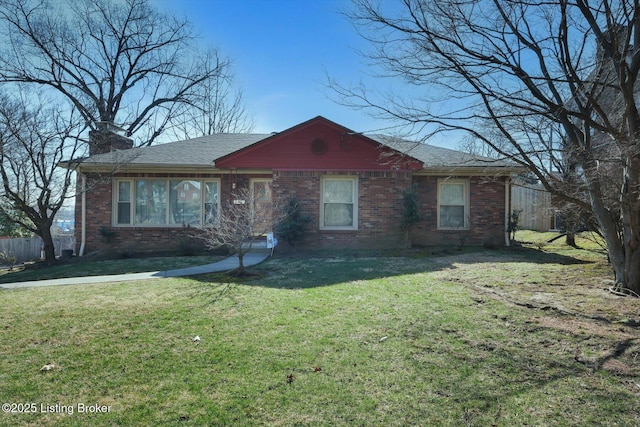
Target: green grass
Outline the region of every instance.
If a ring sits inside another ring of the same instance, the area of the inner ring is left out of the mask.
[[[0,414],[0,425],[140,425],[341,426],[361,425],[410,426],[638,425],[640,421],[640,342],[637,323],[640,301],[608,295],[597,282],[606,279],[607,268],[593,252],[562,248],[561,254],[549,247],[512,250],[447,252],[411,251],[389,255],[278,257],[258,267],[259,276],[241,281],[218,274],[179,279],[2,291],[0,302],[0,402],[18,403],[73,406],[75,413]],[[107,414],[77,413],[78,403],[110,406]],[[43,364],[55,364],[55,369],[41,373]],[[558,293],[546,302],[538,295]]]
[[[553,231],[543,232],[538,232],[527,230],[520,230],[516,232],[516,240],[522,242],[527,247],[534,247],[542,249],[550,249],[558,253],[566,251],[570,252],[575,248],[565,245],[565,237],[556,238],[561,234]],[[594,233],[588,232],[577,233],[575,240],[578,248],[597,254],[604,255],[605,252],[603,240]],[[553,239],[553,243],[548,241]]]
[[[204,256],[187,256],[121,259],[109,260],[87,260],[80,258],[75,258],[50,267],[45,266],[40,263],[18,267],[11,271],[7,269],[0,270],[0,283],[18,282],[50,279],[89,276],[123,274],[156,271],[163,271],[211,263],[224,258],[223,256],[202,255]]]

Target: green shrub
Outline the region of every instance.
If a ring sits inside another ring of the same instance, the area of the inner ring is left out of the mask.
[[[290,198],[284,209],[286,216],[276,227],[275,230],[276,235],[290,245],[295,247],[295,245],[303,239],[311,219],[309,216],[303,215],[300,213],[301,208],[299,202],[294,198]]]
[[[0,262],[1,262],[8,265],[9,269],[9,271],[13,271],[13,269],[17,261],[17,259],[16,255],[12,252],[8,250],[4,250],[0,251]]]
[[[420,212],[420,207],[415,186],[410,190],[408,190],[403,193],[403,211],[402,215],[401,224],[402,229],[407,230],[413,225],[418,222],[422,219]]]
[[[118,233],[115,231],[106,226],[101,226],[99,227],[99,231],[101,238],[101,240],[106,243],[112,243],[113,241],[116,237]]]

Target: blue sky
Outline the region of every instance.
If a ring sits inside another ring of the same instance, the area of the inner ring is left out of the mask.
[[[327,74],[346,85],[365,79],[372,72],[355,50],[359,48],[366,48],[366,44],[340,11],[349,7],[349,0],[152,0],[159,8],[188,18],[202,36],[204,44],[219,48],[223,54],[232,58],[235,76],[243,92],[246,108],[256,121],[255,132],[281,131],[316,116],[321,115],[358,132],[376,131],[392,124],[369,117],[365,112],[338,105],[327,97],[332,93],[324,86]]]

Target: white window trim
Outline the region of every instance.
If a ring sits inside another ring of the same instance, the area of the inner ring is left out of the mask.
[[[470,184],[468,179],[439,179],[437,182],[437,230],[469,230],[470,226],[469,222],[470,214],[470,195],[469,186]],[[441,188],[443,184],[463,184],[464,188],[464,223],[463,227],[446,227],[441,225],[441,208],[440,204],[441,196]]]
[[[254,195],[255,189],[254,184],[267,182],[273,184],[273,179],[271,178],[252,178],[249,180],[250,186],[251,196],[252,200],[255,200],[255,193]],[[271,187],[272,194],[271,195],[273,199],[273,187]]]
[[[201,207],[201,226],[206,227],[219,227],[219,218],[221,210],[221,179],[201,179],[201,195],[200,199]],[[213,182],[217,183],[217,192],[218,190],[216,205],[217,212],[218,216],[214,222],[208,223],[206,221],[206,217],[205,206],[206,200],[204,196],[204,193],[207,183],[211,183]]]
[[[120,179],[114,181],[113,186],[113,199],[114,199],[112,211],[113,216],[112,223],[113,227],[125,227],[130,226],[134,219],[135,209],[135,198],[134,191],[135,183],[133,179]],[[118,223],[119,203],[120,203],[119,196],[119,182],[128,182],[130,187],[129,192],[130,199],[128,203],[129,203],[129,217],[130,223]]]
[[[135,217],[137,182],[139,180],[144,180],[165,181],[167,188],[167,195],[170,195],[170,181],[183,179],[179,177],[155,178],[149,178],[141,177],[139,178],[119,178],[113,180],[112,193],[112,227],[123,228],[183,228],[184,224],[139,224],[135,223]],[[119,224],[117,221],[119,197],[118,186],[120,182],[129,182],[131,190],[130,213],[130,223],[126,224]],[[184,178],[185,180],[194,181],[199,181],[201,184],[201,192],[204,191],[205,184],[211,182],[217,183],[218,195],[217,208],[220,213],[221,205],[221,179],[217,178],[208,178],[196,179]],[[200,226],[214,226],[217,224],[205,224],[205,198],[200,196],[201,211]],[[168,221],[169,209],[167,209],[167,223]]]
[[[358,230],[358,181],[358,177],[349,175],[329,175],[321,177],[320,200],[319,218],[320,230],[333,230],[337,231],[342,230]],[[353,192],[353,225],[349,226],[324,226],[324,188],[326,180],[346,180],[351,181]]]

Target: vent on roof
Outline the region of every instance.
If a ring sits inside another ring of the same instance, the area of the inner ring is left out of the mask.
[[[322,139],[313,139],[315,140],[311,141],[310,148],[312,153],[317,155],[321,155],[326,153],[328,149],[328,145],[326,141]]]

